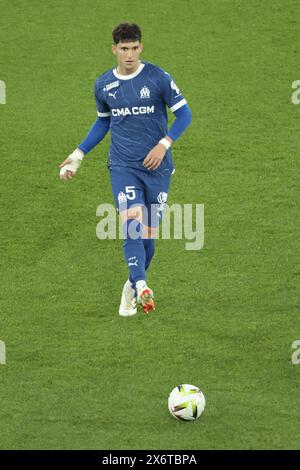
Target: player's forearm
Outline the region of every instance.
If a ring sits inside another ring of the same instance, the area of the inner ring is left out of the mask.
[[[176,141],[190,124],[192,120],[192,114],[190,109],[188,105],[184,105],[176,111],[174,113],[176,117],[176,118],[172,125],[168,131],[166,137],[167,138],[169,137],[172,141]]]
[[[85,155],[90,151],[98,144],[103,140],[109,129],[110,122],[110,118],[102,118],[98,117],[85,138],[79,145],[78,147]]]

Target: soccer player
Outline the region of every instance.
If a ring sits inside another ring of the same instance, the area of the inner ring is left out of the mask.
[[[95,84],[95,95],[98,117],[86,137],[75,150],[60,166],[60,176],[64,181],[73,178],[86,154],[102,140],[109,130],[111,135],[111,141],[107,165],[109,169],[112,190],[116,206],[120,214],[124,230],[124,253],[129,271],[129,277],[123,288],[119,312],[120,316],[131,316],[137,312],[137,303],[147,313],[155,308],[153,291],[146,284],[146,272],[154,255],[155,245],[155,229],[159,224],[163,207],[166,203],[172,175],[175,171],[170,150],[171,145],[175,142],[191,122],[191,112],[184,97],[170,75],[161,68],[139,58],[143,48],[141,41],[141,30],[137,24],[122,23],[113,30],[113,39],[112,52],[116,57],[118,66],[97,77]],[[168,131],[167,106],[177,117]]]

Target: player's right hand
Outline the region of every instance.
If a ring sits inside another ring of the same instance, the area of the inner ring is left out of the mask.
[[[81,164],[84,154],[78,147],[72,154],[59,165],[60,171],[60,179],[66,180],[71,179],[74,177],[77,171]]]

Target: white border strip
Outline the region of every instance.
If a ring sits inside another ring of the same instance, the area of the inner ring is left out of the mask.
[[[187,101],[184,99],[183,99],[170,108],[171,111],[173,112],[177,110],[186,104],[187,104]]]
[[[104,113],[100,113],[102,112],[97,111],[98,116],[101,117],[106,117],[110,116],[110,112]]]
[[[138,68],[135,72],[129,75],[120,75],[117,71],[117,69],[113,69],[113,73],[115,76],[116,77],[121,80],[128,80],[133,78],[137,76],[143,69],[145,65],[144,63],[141,63]]]

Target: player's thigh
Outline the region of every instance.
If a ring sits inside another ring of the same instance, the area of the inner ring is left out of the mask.
[[[142,220],[142,207],[145,203],[144,185],[143,183],[133,169],[119,166],[112,166],[110,169],[110,176],[111,186],[115,204],[121,216],[123,222],[129,218],[133,218],[138,220]]]

